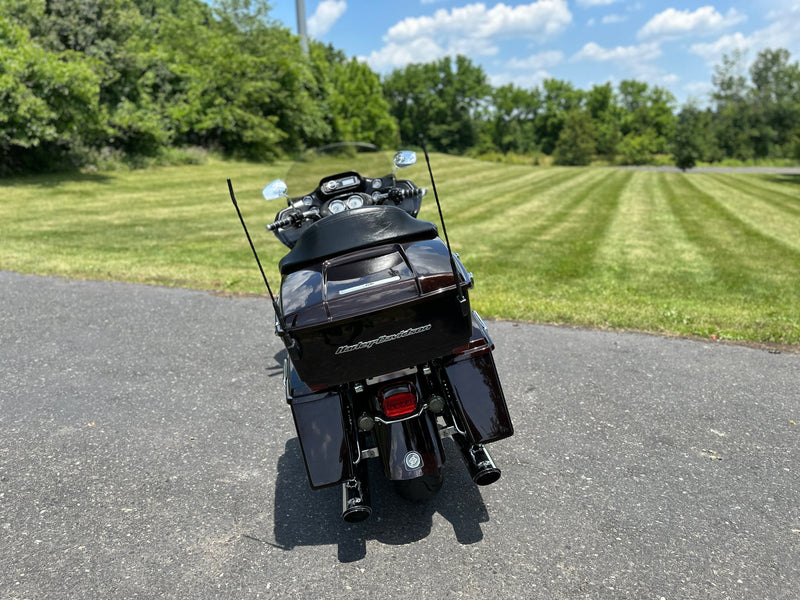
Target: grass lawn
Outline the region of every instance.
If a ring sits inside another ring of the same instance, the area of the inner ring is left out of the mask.
[[[672,173],[594,168],[553,168],[505,165],[435,154],[433,165],[453,247],[477,279],[472,305],[486,317],[628,329],[739,340],[800,344],[800,177],[719,173]],[[36,177],[0,180],[0,269],[78,278],[109,279],[242,293],[262,293],[264,288],[227,193],[226,178],[230,177],[271,281],[278,287],[277,262],[286,249],[262,228],[282,205],[261,200],[259,191],[267,181],[285,174],[287,164],[261,165],[236,162],[211,162],[205,165],[86,175]],[[420,217],[436,221],[435,203],[429,193]],[[401,173],[427,186],[422,165]]]

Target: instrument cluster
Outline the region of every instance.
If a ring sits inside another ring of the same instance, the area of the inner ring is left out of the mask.
[[[335,199],[329,202],[327,208],[331,214],[337,214],[346,210],[350,210],[360,208],[365,205],[365,200],[363,196],[359,194],[353,194],[343,199]]]

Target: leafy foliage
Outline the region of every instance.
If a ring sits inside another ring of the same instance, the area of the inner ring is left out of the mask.
[[[311,41],[305,53],[297,37],[270,18],[270,5],[261,0],[0,0],[0,174],[84,167],[116,161],[135,166],[197,154],[191,147],[251,160],[267,160],[333,141],[353,139],[389,146],[401,143],[416,145],[423,134],[432,149],[457,154],[519,157],[529,162],[556,161],[563,164],[586,164],[595,159],[644,165],[672,152],[682,165],[723,160],[800,159],[800,69],[785,49],[762,50],[747,70],[743,53],[725,56],[714,72],[712,106],[704,111],[688,104],[676,115],[676,100],[666,89],[633,80],[595,85],[586,92],[553,77],[532,90],[509,85],[492,87],[484,70],[464,56],[446,57],[424,64],[412,64],[380,78],[368,65],[345,56],[340,50]]]
[[[27,31],[8,20],[0,20],[0,173],[16,170],[39,170],[50,167],[70,155],[70,151],[82,149],[83,140],[99,128],[99,78],[91,60],[72,51],[48,52],[32,41]]]
[[[672,143],[672,152],[676,166],[685,171],[694,167],[698,161],[712,161],[719,156],[719,151],[714,142],[712,123],[713,114],[708,110],[701,110],[695,103],[688,103],[679,114],[674,137]]]
[[[379,78],[371,70],[315,43],[305,56],[295,35],[268,19],[269,5],[261,0],[218,0],[210,5],[198,0],[0,0],[0,172],[58,169],[95,163],[109,155],[135,166],[145,158],[168,154],[171,146],[199,146],[243,158],[264,160],[350,135],[382,144],[396,140],[396,125],[381,94]]]
[[[588,112],[578,109],[574,109],[567,114],[554,151],[555,160],[556,164],[577,166],[589,164],[596,149],[596,145],[591,116]]]
[[[479,136],[479,114],[491,91],[486,75],[480,66],[473,65],[469,59],[459,55],[454,62],[449,56],[428,64],[413,64],[403,69],[395,71],[385,79],[383,87],[392,114],[398,121],[402,141],[417,144],[421,134],[434,150],[462,153],[476,144]]]
[[[789,51],[765,49],[759,53],[749,70],[750,84],[745,76],[744,55],[740,51],[723,57],[722,64],[715,67],[713,100],[715,104],[715,112],[713,116],[713,130],[722,155],[743,160],[748,160],[768,157],[789,158],[797,155],[800,130],[800,68],[796,62],[790,63]]]
[[[379,77],[365,64],[352,59],[339,61],[334,64],[331,73],[331,83],[330,106],[333,117],[333,124],[334,137],[344,140],[370,141],[384,147],[390,147],[396,145],[400,139],[397,123],[390,115],[388,102],[384,99]]]

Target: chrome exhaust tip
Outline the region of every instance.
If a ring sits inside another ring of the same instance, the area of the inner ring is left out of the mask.
[[[482,444],[476,444],[470,447],[466,444],[461,446],[462,456],[474,483],[480,486],[485,486],[496,482],[501,477],[501,471],[495,464],[488,451]]]
[[[342,518],[345,522],[352,523],[362,522],[371,516],[372,510],[370,504],[369,490],[366,482],[355,478],[342,484],[343,498]]]

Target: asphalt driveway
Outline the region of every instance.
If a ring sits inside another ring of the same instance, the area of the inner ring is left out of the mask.
[[[517,435],[490,447],[504,477],[494,486],[478,489],[471,484],[453,446],[449,444],[444,490],[434,502],[420,507],[400,500],[380,478],[373,485],[374,516],[362,525],[341,523],[339,489],[309,490],[290,413],[282,398],[280,341],[273,336],[269,302],[259,298],[224,298],[201,292],[106,282],[85,282],[0,273],[0,598],[467,598],[796,599],[800,591],[800,355],[650,336],[496,322],[488,324],[497,347],[496,355]]]

